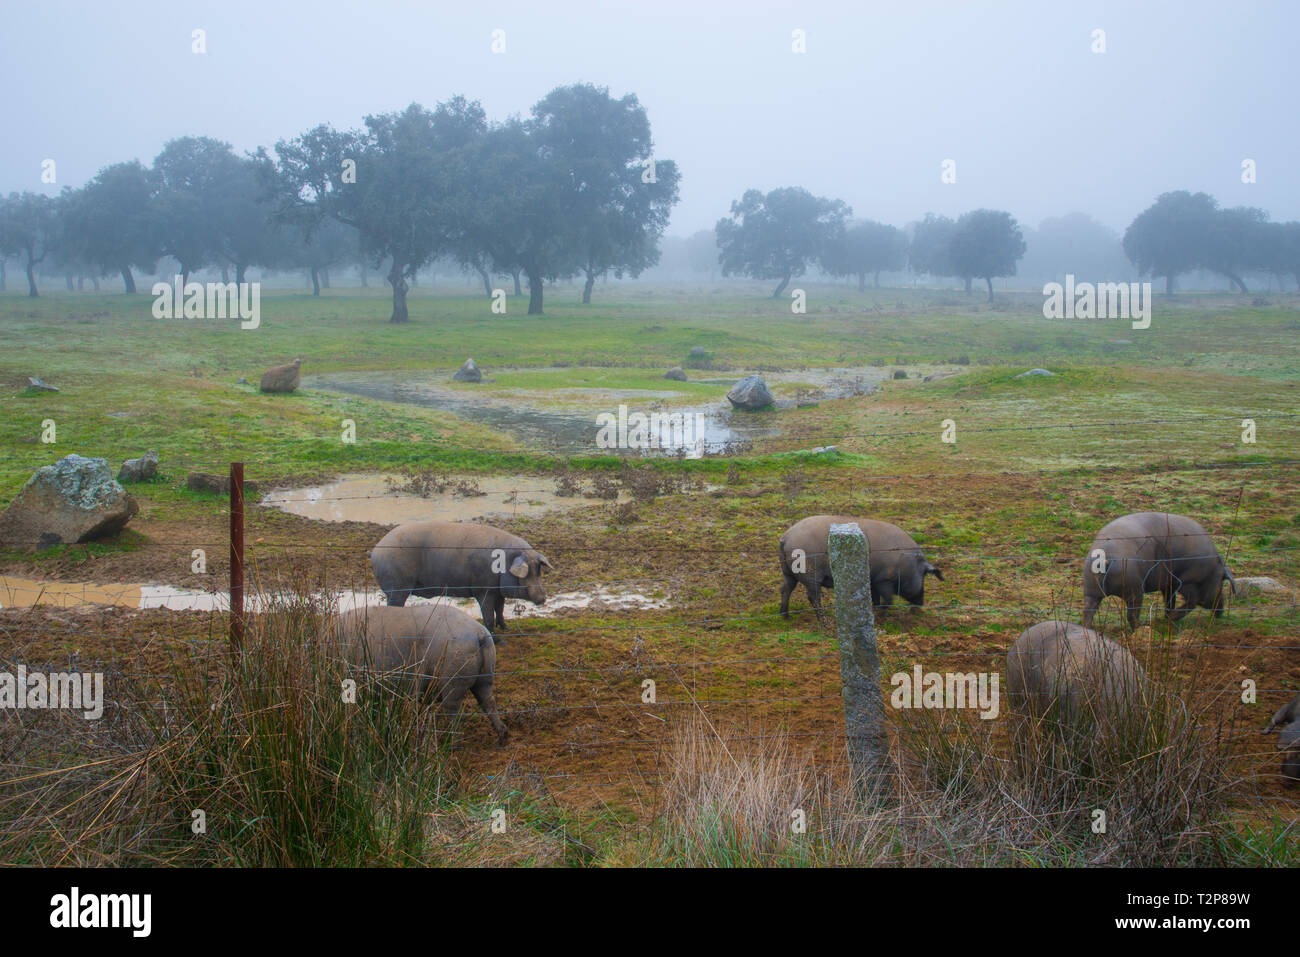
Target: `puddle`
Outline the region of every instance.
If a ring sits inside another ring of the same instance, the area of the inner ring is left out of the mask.
[[[31,580],[0,575],[0,609],[29,608],[35,605],[65,609],[113,606],[134,609],[163,609],[179,611],[223,612],[229,610],[229,594],[225,591],[210,592],[162,585],[73,583]],[[527,602],[506,601],[506,618],[549,617],[564,609],[607,611],[663,609],[669,607],[669,600],[633,591],[622,591],[597,586],[586,592],[564,592],[552,594],[545,605],[539,607]],[[351,590],[331,593],[328,597],[335,602],[339,611],[386,604],[385,596],[377,589],[362,591]],[[472,599],[431,599],[411,598],[408,605],[449,603],[476,618],[481,618],[477,602]],[[274,601],[250,592],[245,599],[245,611],[255,613]]]
[[[669,455],[682,451],[691,458],[780,433],[772,415],[736,412],[724,398],[711,403],[678,405],[669,400],[686,394],[673,391],[670,384],[654,390],[573,388],[558,387],[547,392],[548,407],[529,402],[529,391],[518,389],[491,391],[491,383],[485,383],[481,394],[453,385],[452,371],[416,372],[367,371],[304,376],[303,387],[345,393],[450,412],[467,420],[510,435],[533,447],[609,452],[597,449],[598,412],[616,413],[621,403],[631,412],[684,414],[695,425],[686,436],[665,430],[658,451]],[[775,393],[792,391],[782,387],[793,382],[809,386],[799,398],[777,398],[776,409],[788,409],[805,400],[815,402],[871,393],[891,372],[884,367],[851,367],[761,373]],[[747,373],[691,373],[693,382],[728,388]]]
[[[523,517],[539,515],[556,509],[609,504],[611,500],[579,495],[563,496],[557,494],[554,479],[546,476],[523,475],[498,477],[475,475],[448,475],[452,489],[462,480],[474,484],[483,495],[458,496],[452,490],[423,497],[410,492],[393,492],[385,480],[390,477],[396,482],[409,482],[410,476],[388,475],[346,474],[335,482],[315,487],[270,491],[260,500],[261,507],[272,507],[304,517],[331,522],[362,521],[385,525],[394,525],[420,520],[468,521],[495,516]]]

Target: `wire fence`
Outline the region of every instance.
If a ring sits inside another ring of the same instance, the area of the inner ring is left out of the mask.
[[[801,744],[830,764],[846,743],[834,629],[806,603],[791,608],[788,619],[772,609],[780,583],[775,539],[737,544],[586,542],[556,553],[550,609],[511,602],[492,677],[511,740],[502,751],[494,750],[478,713],[442,731],[460,742],[458,754],[488,782],[520,767],[576,803],[608,800],[610,789],[629,789],[642,806],[655,807],[667,774],[665,760],[684,719],[705,717],[723,747]],[[1263,571],[1280,584],[1233,603],[1222,620],[1203,610],[1177,628],[1167,626],[1157,603],[1144,605],[1143,634],[1127,635],[1113,606],[1097,624],[1148,663],[1169,658],[1180,698],[1210,722],[1239,762],[1238,799],[1285,810],[1300,807],[1298,798],[1279,789],[1278,752],[1261,732],[1268,717],[1294,695],[1300,680],[1300,598],[1294,583],[1297,545],[1257,544],[1235,536],[1222,552],[1236,568]],[[131,720],[121,709],[147,701],[165,710],[174,669],[198,662],[219,669],[232,616],[229,590],[62,583],[51,585],[0,578],[0,630],[7,646],[0,671],[70,668],[104,673],[110,687],[105,712],[109,727]],[[949,666],[1006,680],[1006,649],[1022,628],[1043,619],[1078,619],[1081,573],[1090,559],[1075,536],[1064,534],[975,544],[926,542],[925,555],[944,564],[943,590],[918,610],[883,609],[880,644],[886,680]],[[308,598],[327,612],[384,605],[390,598],[370,579],[369,560],[381,545],[282,539],[248,541],[250,615],[268,615]],[[615,559],[626,569],[610,577],[566,578],[565,561]],[[2,786],[51,769],[25,759],[11,765]],[[168,544],[182,557],[204,548],[218,556],[230,541],[199,541]],[[2,716],[7,728],[21,737],[35,716],[15,710]],[[1289,479],[1296,462],[1224,466],[1247,469],[1266,467]],[[978,708],[952,716],[979,729]],[[123,761],[121,749],[101,754],[105,761]],[[347,583],[336,580],[342,565],[352,569]],[[460,607],[473,615],[473,600],[461,599]]]

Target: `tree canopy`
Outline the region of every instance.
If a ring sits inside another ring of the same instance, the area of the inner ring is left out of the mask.
[[[720,219],[715,227],[723,275],[739,274],[758,279],[778,279],[772,298],[780,297],[792,278],[804,274],[809,264],[822,258],[842,234],[851,209],[843,201],[817,197],[801,187],[775,189],[765,195],[759,190],[747,190],[739,200],[732,203],[730,217]]]

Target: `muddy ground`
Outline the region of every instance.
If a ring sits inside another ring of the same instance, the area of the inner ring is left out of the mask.
[[[519,773],[567,809],[623,823],[648,820],[655,811],[668,731],[680,720],[700,714],[730,737],[782,734],[826,765],[834,763],[841,750],[843,726],[838,657],[832,633],[818,625],[799,589],[788,622],[778,617],[777,537],[795,519],[817,511],[886,515],[914,533],[946,578],[928,587],[926,609],[893,609],[880,624],[885,674],[921,665],[933,671],[1003,671],[1006,648],[1022,628],[1047,617],[1078,618],[1078,561],[1088,545],[1079,529],[1099,526],[1115,495],[1131,510],[1165,507],[1168,481],[1239,490],[1258,519],[1290,515],[1300,494],[1295,478],[1219,470],[1212,476],[1179,473],[1158,484],[1137,473],[1109,477],[1104,486],[1056,475],[870,476],[851,469],[813,470],[625,503],[586,506],[497,521],[544,551],[558,569],[547,585],[552,593],[616,585],[667,597],[672,607],[658,611],[562,610],[552,618],[513,621],[499,650],[497,690],[512,740],[499,749],[482,715],[469,714],[455,758],[470,787]],[[1198,610],[1175,632],[1159,616],[1125,642],[1140,658],[1171,647],[1200,707],[1217,712],[1240,760],[1239,802],[1248,814],[1276,809],[1293,816],[1296,796],[1279,784],[1273,741],[1258,734],[1271,712],[1300,685],[1300,638],[1293,591],[1237,601],[1222,620]],[[77,658],[81,667],[104,664],[114,680],[163,678],[177,667],[177,657],[221,647],[227,627],[224,615],[94,607],[0,611],[0,623],[29,667]],[[160,517],[147,499],[127,533],[129,548],[42,564],[39,574],[65,581],[158,583],[197,589],[224,587],[228,573],[228,515],[216,498],[209,507],[180,520]],[[320,522],[266,508],[248,508],[249,579],[264,587],[373,588],[366,553],[388,526],[358,522]],[[1235,572],[1297,582],[1291,551],[1241,546],[1232,550]],[[1002,515],[1019,511],[1037,516],[1032,537],[1010,529],[999,537]],[[1104,629],[1118,637],[1119,607],[1104,605]],[[1242,679],[1258,682],[1259,704],[1241,703]],[[190,571],[195,547],[207,551],[207,575]],[[656,682],[657,703],[642,703],[644,680]],[[33,575],[31,567],[10,561],[0,573]],[[1056,521],[1041,521],[1044,501],[1056,501]]]

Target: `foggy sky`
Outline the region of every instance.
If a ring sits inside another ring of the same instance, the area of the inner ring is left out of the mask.
[[[80,186],[102,166],[136,157],[148,165],[168,139],[188,134],[213,136],[245,152],[327,121],[340,129],[360,126],[364,114],[435,103],[458,93],[480,100],[493,121],[522,113],[555,86],[577,82],[607,85],[614,96],[634,91],[648,111],[658,156],[675,159],[683,174],[669,233],[681,235],[712,226],[744,189],[797,185],[850,203],[855,215],[902,225],[931,211],[952,216],[981,206],[1008,209],[1028,227],[1049,216],[1080,209],[1120,231],[1161,192],[1179,188],[1212,193],[1224,206],[1261,205],[1277,220],[1300,219],[1300,127],[1296,122],[1298,2],[1020,2],[780,3],[660,0],[538,3],[258,2],[39,2],[20,5],[11,0],[0,6],[0,74],[6,143],[0,154],[0,192]],[[191,30],[206,29],[207,55],[191,54]],[[56,160],[58,185],[40,183],[40,163]],[[1256,160],[1258,183],[1241,183],[1242,159]],[[940,183],[940,163],[956,160],[957,184]],[[1091,32],[1105,29],[1107,53],[1091,53]],[[807,54],[790,52],[795,28],[806,31]],[[506,31],[506,54],[491,53],[491,32]]]

